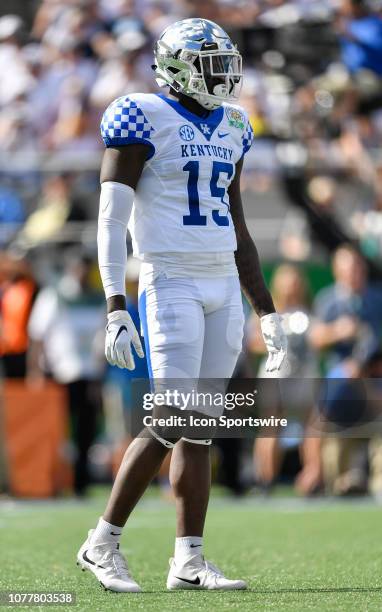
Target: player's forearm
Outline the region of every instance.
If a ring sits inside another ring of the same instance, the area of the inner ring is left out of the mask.
[[[125,299],[125,274],[127,258],[126,239],[127,226],[132,209],[134,192],[129,186],[114,182],[104,182],[101,187],[101,192],[97,239],[99,268],[107,302],[108,313],[117,310],[125,310],[126,306]]]
[[[247,298],[259,317],[275,312],[275,309],[271,295],[265,283],[261,269],[257,250],[255,245],[249,234],[238,241],[238,247],[235,253],[235,257],[239,275],[240,283]]]

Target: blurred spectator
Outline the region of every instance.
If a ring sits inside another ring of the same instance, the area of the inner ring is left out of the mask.
[[[350,242],[351,238],[344,223],[340,222],[336,214],[335,199],[337,183],[327,177],[316,177],[307,183],[303,174],[296,175],[286,175],[284,185],[286,192],[297,209],[293,214],[290,227],[287,216],[281,238],[280,249],[283,256],[292,259],[303,259],[315,249],[322,252],[324,247],[330,253],[342,244]],[[310,239],[307,245],[307,230],[310,234]]]
[[[24,154],[30,152],[35,153],[38,147],[38,144],[31,120],[31,113],[27,103],[21,96],[18,101],[9,106],[6,106],[0,114],[0,152],[6,152],[11,153],[18,152]]]
[[[53,239],[63,228],[66,222],[73,221],[82,221],[86,219],[86,215],[83,208],[80,200],[72,195],[72,176],[68,173],[47,178],[44,182],[40,201],[37,208],[28,218],[17,238],[17,243],[28,248],[36,246],[50,239]]]
[[[28,262],[9,253],[2,252],[0,259],[0,356],[4,376],[11,378],[23,378],[26,374],[26,356],[29,343],[27,329],[29,317],[36,292],[36,284],[33,278],[30,266]]]
[[[319,418],[339,427],[340,435],[332,435],[330,441],[325,440],[323,457],[326,488],[332,492],[341,494],[365,492],[366,488],[362,458],[358,449],[366,446],[351,436],[345,436],[346,440],[341,437],[347,427],[354,425],[361,419],[368,405],[364,397],[363,383],[356,380],[372,375],[373,356],[380,349],[382,329],[382,286],[368,283],[365,263],[359,254],[349,246],[343,246],[336,251],[333,260],[334,285],[323,290],[317,297],[315,303],[316,320],[309,335],[313,348],[326,351],[327,382],[323,384],[319,402]]]
[[[91,110],[86,100],[81,81],[76,76],[72,76],[64,81],[61,87],[59,101],[57,105],[55,118],[52,122],[51,129],[44,134],[42,142],[46,148],[56,150],[72,152],[97,150],[100,145],[98,136],[91,121]]]
[[[365,202],[363,207],[356,210],[352,215],[351,222],[353,230],[359,238],[362,250],[368,257],[381,261],[382,259],[382,165],[379,165],[376,170],[376,175],[377,181],[375,197],[371,201]]]
[[[0,186],[0,247],[4,247],[11,239],[25,220],[25,215],[23,203],[17,193],[11,189],[5,186]]]
[[[46,287],[39,293],[33,308],[29,324],[29,331],[31,342],[28,360],[28,378],[31,383],[38,384],[47,375],[53,376],[54,380],[66,386],[72,425],[72,433],[76,446],[75,475],[74,489],[77,495],[83,495],[89,483],[88,462],[88,451],[95,437],[97,420],[101,401],[101,379],[104,365],[103,354],[103,330],[105,322],[105,310],[103,294],[93,288],[90,281],[93,262],[84,256],[73,256],[69,260],[64,273],[56,286]]]
[[[34,84],[34,80],[29,71],[22,53],[22,36],[24,25],[22,19],[15,15],[7,15],[0,18],[0,108],[5,105],[13,102],[30,90]],[[12,66],[11,70],[8,68]]]
[[[315,301],[315,312],[316,320],[313,325],[310,334],[310,341],[315,350],[326,351],[326,364],[328,375],[334,378],[349,377],[359,374],[360,367],[380,345],[382,329],[382,284],[368,284],[366,265],[361,256],[351,246],[343,246],[338,249],[333,258],[333,272],[335,284],[321,291]]]
[[[7,453],[7,447],[5,438],[4,423],[4,410],[3,401],[4,395],[2,386],[3,382],[0,377],[0,497],[5,493],[7,493],[9,488],[8,462]]]
[[[92,103],[103,111],[112,100],[118,97],[139,91],[144,93],[150,91],[149,83],[150,73],[143,74],[139,69],[137,50],[133,47],[132,49],[124,51],[119,56],[105,62],[100,70],[98,77],[93,87],[90,95],[90,99]],[[141,40],[137,40],[133,45],[143,46],[145,39]],[[129,44],[133,42],[130,35]],[[141,36],[138,32],[137,37]]]
[[[346,495],[363,494],[368,490],[380,500],[382,496],[382,437],[374,431],[378,428],[381,417],[382,393],[382,351],[376,351],[367,360],[360,371],[359,376],[351,381],[335,381],[335,386],[337,391],[336,400],[331,402],[328,406],[324,404],[321,411],[321,424],[324,416],[331,434],[323,439],[322,456],[325,488],[328,493],[338,495]],[[358,436],[362,430],[362,439]],[[357,431],[357,425],[362,429]],[[334,384],[329,381],[329,385]]]
[[[338,18],[336,23],[342,50],[342,58],[344,63],[352,74],[362,69],[369,69],[382,77],[382,20],[380,16],[368,9],[366,0],[342,0]]]

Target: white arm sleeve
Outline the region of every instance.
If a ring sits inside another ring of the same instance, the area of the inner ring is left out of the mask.
[[[130,186],[116,182],[107,181],[101,184],[101,189],[97,238],[99,267],[106,298],[116,295],[125,295],[125,273],[127,257],[126,242],[127,225],[131,214],[134,196],[134,191]]]

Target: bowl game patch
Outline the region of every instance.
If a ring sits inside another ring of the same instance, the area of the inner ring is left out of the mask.
[[[239,110],[235,108],[229,107],[227,109],[226,107],[226,112],[228,119],[229,125],[244,130],[245,126],[245,117],[243,113]]]

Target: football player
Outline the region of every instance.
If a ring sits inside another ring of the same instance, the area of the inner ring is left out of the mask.
[[[286,353],[286,339],[270,294],[263,279],[257,251],[246,227],[240,193],[240,177],[244,156],[251,146],[253,133],[245,110],[231,103],[238,97],[242,80],[242,59],[237,49],[223,29],[211,21],[196,18],[176,22],[163,32],[155,46],[155,72],[158,84],[169,87],[168,94],[137,94],[121,97],[110,105],[103,116],[101,130],[106,148],[102,164],[98,235],[99,265],[107,301],[106,356],[109,363],[124,368],[134,369],[133,346],[139,358],[144,356],[139,336],[125,307],[126,228],[130,229],[134,254],[142,260],[139,288],[139,310],[151,380],[230,379],[241,350],[244,321],[240,285],[260,318],[263,335],[269,353],[267,370],[278,371]],[[130,443],[117,475],[106,510],[80,549],[77,558],[80,566],[93,572],[106,589],[122,592],[137,592],[141,590],[133,578],[119,547],[122,529],[138,501],[158,471],[167,453],[172,449],[170,480],[175,495],[177,519],[175,549],[167,580],[167,589],[246,589],[244,580],[230,579],[203,557],[203,531],[210,490],[209,439],[170,438],[153,427]]]

